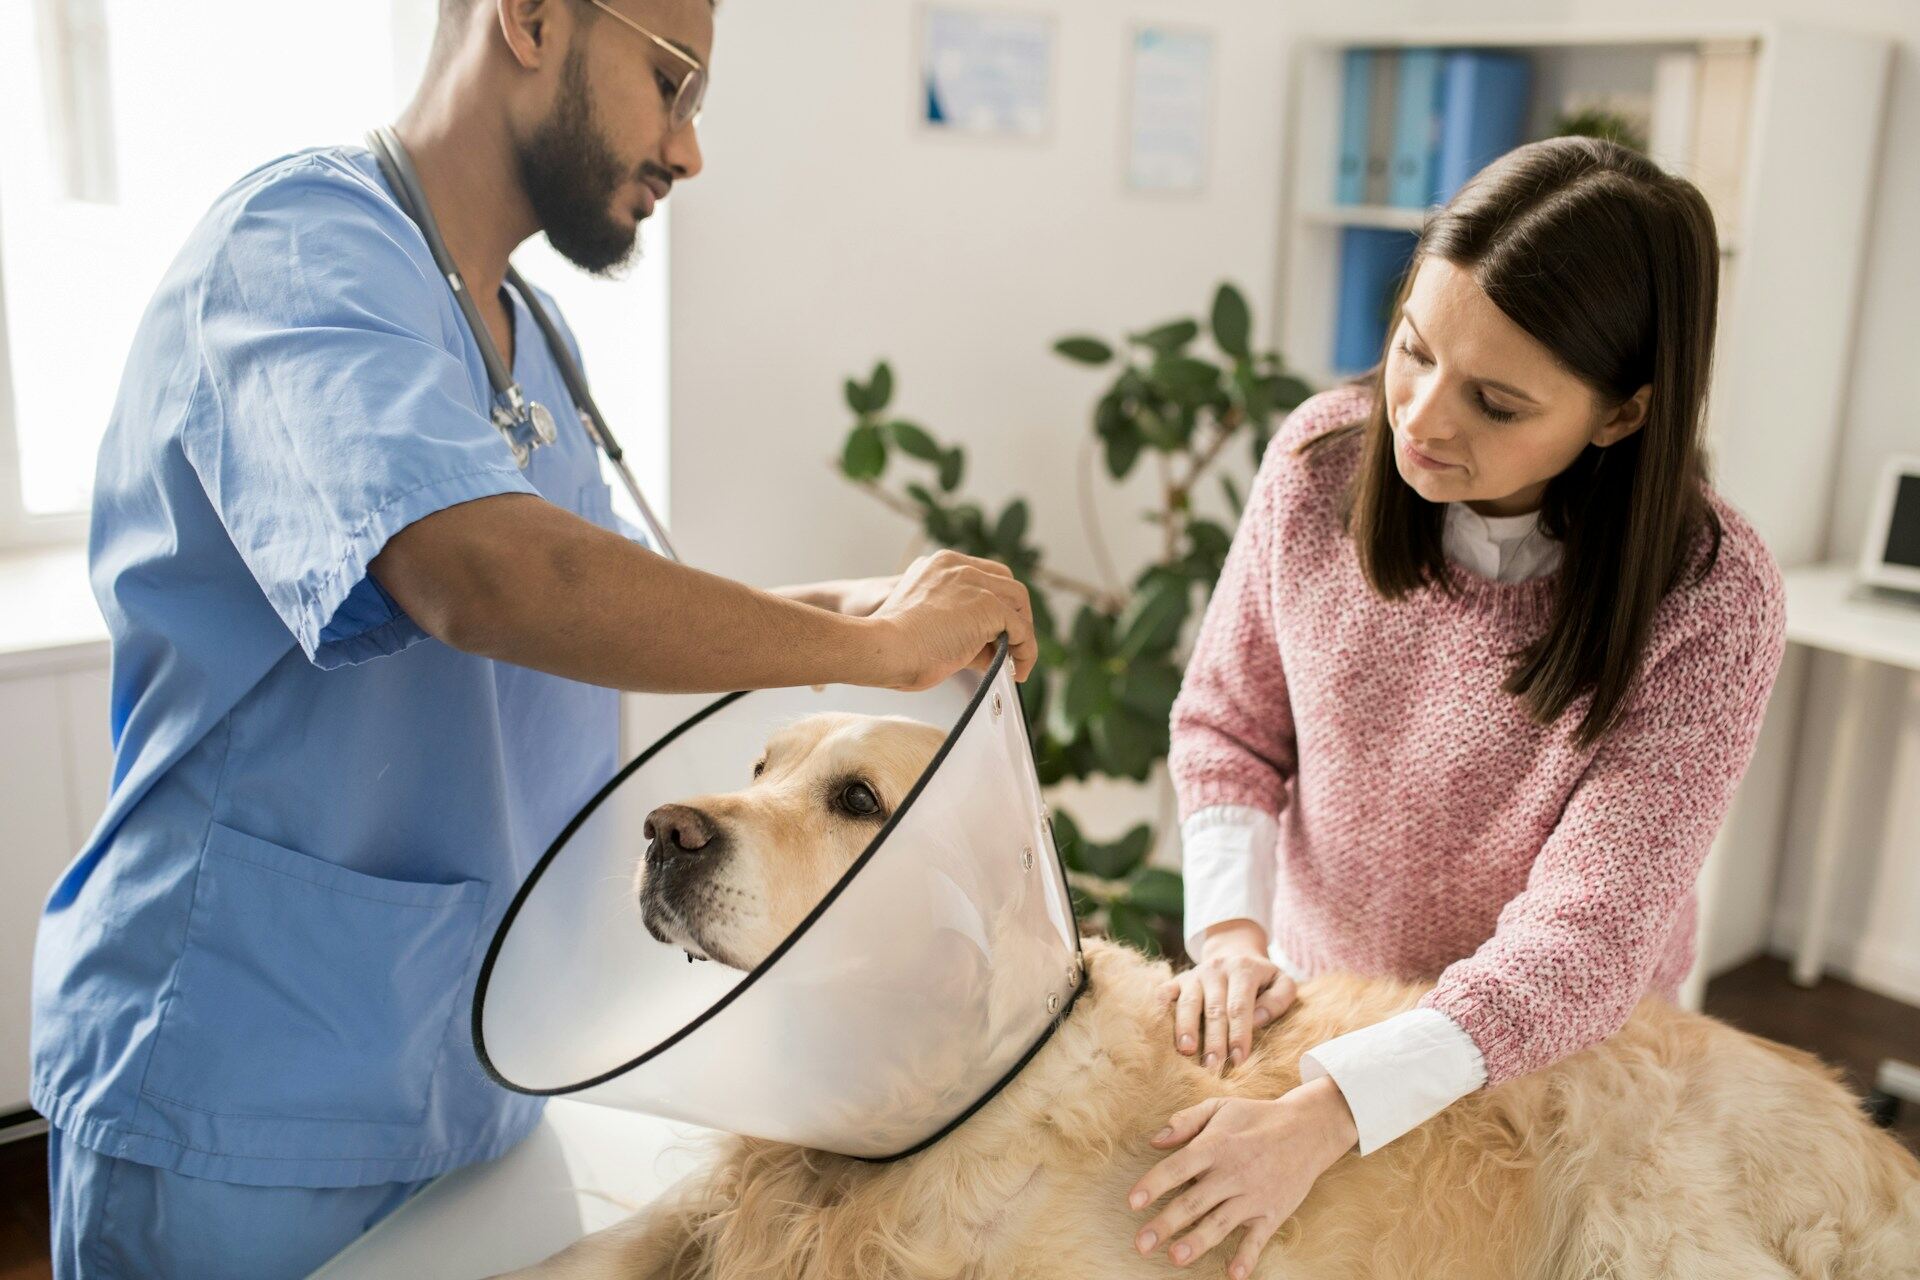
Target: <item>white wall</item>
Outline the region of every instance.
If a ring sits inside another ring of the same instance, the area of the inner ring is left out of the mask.
[[[1073,479],[1099,379],[1050,354],[1052,340],[1074,330],[1116,332],[1179,314],[1203,313],[1217,280],[1235,278],[1264,304],[1274,261],[1282,86],[1275,6],[1231,0],[1188,2],[1158,15],[1217,33],[1216,147],[1209,185],[1197,198],[1135,196],[1122,190],[1124,60],[1135,11],[1100,0],[1037,0],[1018,7],[1057,17],[1054,132],[1043,144],[928,136],[914,123],[913,4],[834,0],[798,5],[741,0],[720,7],[715,85],[702,132],[709,170],[679,191],[672,259],[673,482],[680,537],[699,564],[761,582],[894,568],[910,530],[829,473],[850,418],[841,401],[841,379],[889,356],[901,388],[895,407],[971,448],[973,490],[995,503],[1016,492],[1032,496],[1039,536],[1069,572],[1093,570],[1073,502]],[[1132,499],[1110,505],[1109,533],[1144,550]]]
[[[1920,143],[1920,7],[1909,0],[1688,0],[1687,13],[1705,20],[1764,17],[1888,35],[1898,42],[1881,152],[1879,190],[1868,233],[1867,264],[1854,335],[1853,374],[1847,403],[1837,407],[1843,422],[1842,447],[1831,496],[1827,557],[1852,560],[1860,548],[1873,483],[1886,456],[1920,451],[1920,313],[1913,300],[1920,273]],[[1833,799],[1851,813],[1848,861],[1832,929],[1834,967],[1859,983],[1920,1004],[1920,785],[1920,678],[1885,670],[1875,673],[1878,715],[1864,769],[1849,794]],[[1842,669],[1836,658],[1790,655],[1778,713],[1798,710],[1788,806],[1778,865],[1777,896],[1771,918],[1755,918],[1754,941],[1784,953],[1799,938],[1808,860],[1832,736],[1832,717]],[[1628,23],[1670,15],[1675,7],[1652,0],[1572,0],[1564,9],[1571,19]]]
[[[901,382],[900,411],[971,447],[981,496],[1032,495],[1038,533],[1063,570],[1092,571],[1074,505],[1075,468],[1097,382],[1046,353],[1053,337],[1086,327],[1112,331],[1200,307],[1219,278],[1244,281],[1263,319],[1271,310],[1289,31],[1329,27],[1574,22],[1616,25],[1673,21],[1678,7],[1662,0],[1456,0],[1444,6],[1404,0],[1196,0],[1163,7],[1095,0],[1023,0],[1015,8],[1057,15],[1059,63],[1054,137],[1038,146],[924,137],[912,122],[914,5],[895,0],[828,0],[802,5],[736,0],[720,8],[715,91],[702,131],[709,172],[675,194],[671,473],[678,535],[695,563],[761,583],[895,568],[907,530],[828,472],[846,424],[839,380],[888,355]],[[1858,544],[1870,479],[1884,454],[1920,448],[1920,313],[1910,298],[1920,276],[1920,8],[1907,0],[1690,0],[1684,17],[1705,22],[1764,16],[1888,33],[1900,40],[1871,236],[1836,493],[1807,495],[1833,510],[1828,553],[1849,557]],[[1892,772],[1861,780],[1857,859],[1836,933],[1838,966],[1861,981],[1920,1001],[1920,805],[1896,799],[1920,792],[1920,700],[1911,684],[1891,680],[1877,759]],[[1187,201],[1133,197],[1120,188],[1125,48],[1136,20],[1210,27],[1219,39],[1215,147],[1207,192]],[[1816,670],[1805,733],[1790,699],[1767,733],[1797,760],[1777,921],[1765,919],[1777,832],[1756,832],[1735,896],[1735,951],[1791,942],[1822,737],[1818,709],[1832,701]],[[1146,492],[1105,502],[1108,529],[1147,550],[1135,518]],[[1776,767],[1755,784],[1791,786],[1788,768]]]
[[[1095,572],[1074,494],[1100,378],[1050,354],[1052,340],[1074,331],[1120,332],[1183,314],[1204,315],[1217,281],[1240,281],[1265,322],[1275,260],[1283,83],[1277,5],[1239,0],[1195,0],[1155,9],[1096,0],[1024,0],[1017,8],[1057,18],[1053,136],[1040,144],[926,135],[914,119],[916,6],[896,0],[826,0],[805,4],[733,0],[719,8],[714,90],[701,129],[708,171],[677,191],[672,251],[672,474],[676,536],[690,561],[758,584],[897,570],[914,530],[831,472],[849,421],[840,384],[884,355],[895,366],[898,411],[970,450],[969,490],[995,506],[1018,493],[1032,499],[1036,535],[1059,570],[1085,576]],[[1126,58],[1134,22],[1157,19],[1215,33],[1213,160],[1204,192],[1188,197],[1130,195],[1123,187]],[[1154,500],[1144,483],[1118,497],[1102,473],[1094,485],[1121,574],[1143,563],[1152,541],[1137,513]],[[1091,821],[1100,834],[1148,813],[1123,799]]]

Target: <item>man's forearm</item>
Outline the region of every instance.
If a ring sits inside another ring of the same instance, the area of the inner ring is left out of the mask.
[[[872,613],[885,598],[884,584],[893,579],[851,579],[826,581],[769,588],[771,594],[811,606],[862,618]]]
[[[372,567],[382,584],[428,631],[456,648],[590,683],[636,691],[707,692],[818,683],[881,683],[891,674],[883,625],[767,593],[666,560],[543,501],[525,495],[504,495],[446,509],[397,534]]]

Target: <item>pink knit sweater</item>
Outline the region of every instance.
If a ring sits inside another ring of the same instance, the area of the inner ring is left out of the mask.
[[[1391,603],[1370,590],[1338,512],[1360,451],[1357,438],[1301,456],[1298,445],[1367,412],[1371,393],[1351,386],[1315,396],[1292,414],[1267,452],[1173,711],[1170,764],[1183,816],[1214,805],[1249,805],[1279,816],[1274,937],[1295,967],[1439,979],[1423,1003],[1453,1018],[1483,1052],[1490,1085],[1545,1066],[1614,1033],[1649,989],[1671,995],[1692,963],[1696,876],[1750,757],[1784,648],[1784,596],[1778,568],[1751,525],[1714,495],[1724,534],[1715,567],[1699,582],[1690,577],[1662,604],[1622,719],[1593,749],[1572,742],[1584,698],[1552,727],[1537,726],[1500,686],[1514,652],[1545,627],[1554,576],[1501,585],[1453,567],[1456,596],[1431,588]]]

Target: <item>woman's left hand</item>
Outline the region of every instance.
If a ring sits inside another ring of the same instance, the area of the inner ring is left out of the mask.
[[[1299,1206],[1321,1173],[1355,1145],[1357,1135],[1351,1112],[1333,1079],[1324,1076],[1271,1101],[1216,1097],[1176,1113],[1152,1141],[1157,1148],[1179,1148],[1155,1165],[1130,1192],[1130,1206],[1138,1212],[1173,1191],[1180,1190],[1136,1236],[1135,1247],[1145,1256],[1170,1241],[1169,1260],[1182,1267],[1201,1257],[1241,1225],[1247,1232],[1226,1273],[1235,1280],[1246,1280],[1269,1239]]]

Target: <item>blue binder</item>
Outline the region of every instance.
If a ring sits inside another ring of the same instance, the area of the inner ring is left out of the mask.
[[[1440,120],[1443,55],[1438,49],[1409,49],[1401,52],[1395,107],[1395,123],[1390,175],[1389,204],[1402,207],[1423,208],[1429,203],[1435,189],[1435,162]]]
[[[1373,53],[1365,49],[1349,49],[1345,55],[1339,152],[1335,188],[1335,201],[1340,204],[1364,204],[1365,172],[1368,147],[1369,125],[1368,115],[1371,90]]]
[[[1444,202],[1485,165],[1523,141],[1530,87],[1530,64],[1523,55],[1474,51],[1447,52],[1442,69],[1440,138],[1434,164],[1433,201]]]
[[[1395,291],[1416,246],[1417,236],[1410,232],[1372,228],[1350,227],[1342,229],[1333,364],[1335,374],[1357,373],[1371,368],[1382,356],[1386,338],[1386,326]]]

